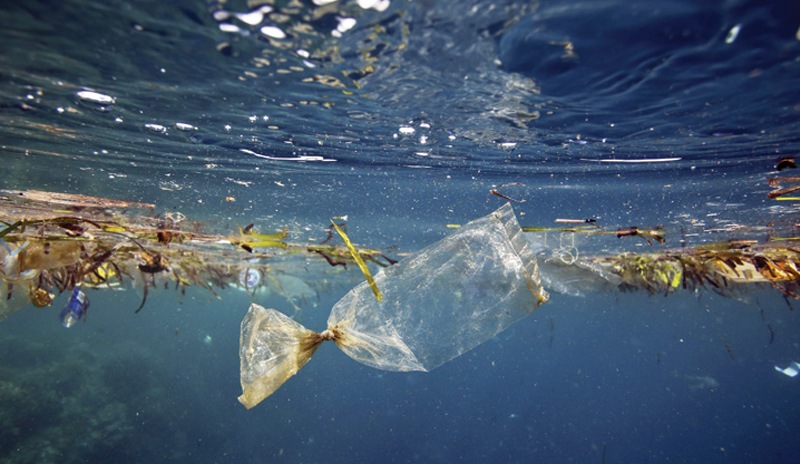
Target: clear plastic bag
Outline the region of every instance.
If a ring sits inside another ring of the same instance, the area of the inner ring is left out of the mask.
[[[250,408],[271,394],[300,369],[311,357],[321,342],[320,335],[304,327],[287,316],[277,311],[252,304],[241,325],[240,352],[241,369],[240,378],[244,390],[239,399],[246,407]]]
[[[510,205],[506,204],[495,212],[467,224],[452,235],[375,274],[375,281],[384,298],[379,303],[366,281],[357,286],[335,304],[328,320],[328,329],[321,333],[310,331],[279,312],[252,305],[242,324],[240,353],[243,394],[239,399],[249,409],[271,394],[306,363],[322,341],[332,340],[353,359],[375,368],[392,371],[428,371],[458,356],[491,338],[547,301],[548,296],[541,286],[537,263]]]

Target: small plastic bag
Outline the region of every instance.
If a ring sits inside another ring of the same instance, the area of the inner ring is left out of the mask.
[[[428,371],[458,356],[491,338],[547,301],[548,296],[541,286],[537,263],[510,205],[506,204],[495,212],[469,223],[450,236],[377,273],[374,279],[383,296],[383,301],[377,301],[368,283],[362,282],[335,304],[328,320],[328,329],[319,334],[308,330],[281,313],[252,304],[242,324],[240,350],[242,394],[238,399],[249,409],[271,394],[306,363],[322,341],[332,340],[349,356],[366,365],[389,371]]]
[[[252,304],[241,325],[240,350],[240,378],[243,389],[243,393],[238,400],[249,409],[277,390],[285,381],[296,373],[311,357],[322,340],[319,334],[307,329],[287,316],[277,311],[264,308],[256,304]]]

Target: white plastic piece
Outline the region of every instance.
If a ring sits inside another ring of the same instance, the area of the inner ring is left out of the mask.
[[[790,377],[796,377],[800,372],[800,363],[796,362],[792,362],[788,367],[782,368],[776,365],[774,366],[776,370]]]

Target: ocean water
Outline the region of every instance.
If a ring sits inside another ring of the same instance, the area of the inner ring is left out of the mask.
[[[779,158],[797,156],[800,141],[800,6],[791,1],[463,1],[449,0],[75,1],[4,2],[0,8],[0,188],[74,193],[154,203],[158,212],[179,212],[225,232],[253,222],[262,230],[287,228],[294,241],[322,240],[331,217],[346,216],[351,239],[400,257],[447,236],[447,224],[461,224],[491,212],[511,197],[522,225],[554,227],[557,218],[596,218],[604,228],[664,226],[668,244],[651,246],[636,237],[547,235],[547,250],[577,249],[581,254],[652,251],[738,238],[764,241],[776,230],[790,234],[798,213],[797,203],[767,198]],[[239,325],[251,301],[289,313],[312,329],[323,330],[330,307],[362,278],[352,265],[343,278],[326,283],[327,274],[295,270],[318,291],[292,303],[279,296],[226,290],[152,291],[142,312],[133,314],[142,296],[134,290],[87,289],[92,305],[86,322],[64,330],[56,315],[68,295],[60,295],[51,309],[22,308],[0,324],[0,460],[10,463],[147,462],[270,462],[309,463],[364,462],[787,463],[800,461],[799,381],[774,370],[800,360],[797,302],[770,288],[747,290],[745,302],[704,291],[652,296],[642,293],[596,292],[577,297],[551,289],[550,301],[494,339],[428,373],[391,373],[360,365],[326,343],[307,366],[272,396],[250,411],[239,405]]]

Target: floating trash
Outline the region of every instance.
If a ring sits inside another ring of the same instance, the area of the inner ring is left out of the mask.
[[[285,32],[279,28],[275,26],[264,26],[259,30],[264,36],[275,39],[284,39],[287,37]]]
[[[332,340],[353,359],[375,368],[394,371],[430,370],[481,344],[534,310],[549,298],[543,287],[566,293],[642,290],[652,294],[707,289],[735,299],[758,287],[774,288],[788,298],[800,299],[800,251],[793,245],[794,237],[780,238],[776,231],[768,244],[746,239],[644,253],[586,256],[577,252],[567,261],[556,252],[539,263],[533,253],[548,251],[537,241],[552,232],[573,237],[579,234],[628,240],[640,239],[655,247],[667,242],[667,231],[662,228],[603,228],[596,219],[559,219],[559,227],[520,227],[509,203],[484,217],[457,228],[451,236],[409,256],[399,264],[375,249],[331,244],[334,228],[317,244],[290,242],[288,229],[259,234],[252,223],[227,236],[202,231],[208,228],[173,211],[153,216],[151,204],[52,192],[0,190],[0,295],[0,320],[27,305],[48,307],[54,295],[69,292],[70,298],[58,316],[66,328],[86,319],[89,300],[80,288],[125,289],[134,284],[145,292],[135,313],[144,307],[150,289],[173,288],[183,293],[192,286],[215,292],[235,284],[281,294],[295,310],[317,298],[313,280],[298,277],[320,275],[323,270],[309,271],[310,266],[333,267],[359,263],[382,266],[370,285],[363,281],[332,307],[327,329],[315,333],[277,311],[253,304],[242,322],[240,348],[242,402],[248,409],[265,399],[301,368],[323,341]],[[775,369],[793,378],[800,373],[800,363]],[[569,239],[563,246],[575,246]]]
[[[185,131],[192,131],[197,130],[197,127],[190,124],[178,122],[176,124],[175,122],[175,126],[178,130]]]
[[[264,13],[259,9],[246,13],[236,13],[235,16],[241,21],[246,24],[250,26],[255,26],[261,23],[264,19]],[[268,12],[271,10],[268,6],[267,11]]]
[[[165,134],[167,132],[167,128],[165,126],[157,124],[147,123],[149,124],[145,124],[145,128],[146,128],[151,131],[157,133]]]
[[[79,287],[75,287],[69,298],[68,302],[60,312],[59,317],[63,326],[67,328],[71,327],[81,320],[86,320],[89,305],[89,301],[85,294],[81,291]]]
[[[227,23],[221,23],[219,24],[219,28],[222,32],[233,33],[241,33],[242,31],[239,27],[233,24]]]
[[[360,7],[364,9],[368,9],[372,8],[376,11],[381,12],[385,11],[391,4],[390,0],[358,0],[357,2]]]
[[[247,268],[249,269],[242,270],[239,275],[239,283],[243,288],[248,289],[252,289],[258,286],[262,280],[262,276],[261,272],[257,269]]]
[[[76,93],[76,97],[81,101],[98,104],[105,105],[111,105],[115,103],[115,97],[108,95],[92,91],[84,90],[86,91],[80,91]]]
[[[43,191],[0,190],[0,295],[0,321],[29,304],[39,307],[48,306],[55,295],[67,292],[72,294],[78,286],[120,290],[136,285],[145,292],[138,310],[143,307],[151,288],[170,288],[185,292],[190,286],[214,291],[239,283],[263,289],[266,275],[279,295],[284,295],[292,305],[316,297],[316,291],[307,285],[315,282],[290,280],[291,274],[306,274],[317,265],[320,274],[330,267],[356,263],[344,244],[332,244],[324,235],[317,244],[289,242],[287,229],[269,233],[259,233],[252,224],[238,228],[238,233],[224,235],[197,231],[210,229],[175,212],[152,215],[153,204]],[[376,249],[359,246],[358,253],[363,260],[382,267],[395,262]],[[355,277],[341,272],[341,277],[351,283]]]
[[[729,31],[725,39],[725,43],[727,44],[731,44],[735,41],[739,34],[741,30],[741,24],[735,24]]]
[[[792,362],[788,367],[782,368],[776,365],[774,366],[775,370],[784,374],[790,377],[796,377],[800,372],[800,363],[796,362]]]
[[[105,112],[109,111],[116,102],[116,98],[112,96],[93,91],[84,90],[76,93],[76,98],[78,103],[89,106],[98,111]]]
[[[273,393],[305,364],[323,341],[331,340],[350,357],[371,367],[391,371],[429,371],[485,342],[534,310],[549,298],[540,283],[537,263],[510,205],[506,204],[495,212],[469,223],[444,239],[377,273],[373,282],[364,282],[353,289],[333,306],[328,322],[328,328],[320,333],[309,330],[280,312],[252,304],[241,325],[240,354],[242,394],[238,400],[249,409]]]
[[[342,34],[350,30],[355,26],[357,22],[356,18],[348,17],[337,17],[338,24],[336,28],[331,34],[335,37],[341,37]]]

